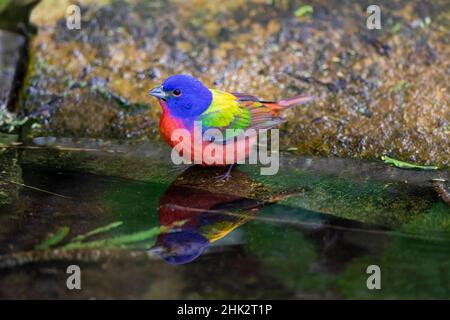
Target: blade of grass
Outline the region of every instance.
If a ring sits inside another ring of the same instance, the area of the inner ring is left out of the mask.
[[[59,243],[69,234],[70,230],[70,228],[66,226],[64,226],[55,233],[47,238],[37,246],[36,247],[37,250],[46,250],[55,245]]]
[[[19,149],[40,150],[50,150],[69,151],[90,152],[107,152],[120,153],[124,153],[124,151],[118,150],[103,149],[81,148],[70,147],[50,146],[38,146],[8,145],[0,144],[0,148],[14,148]]]
[[[113,229],[118,227],[124,223],[121,221],[117,221],[102,227],[97,228],[86,233],[82,235],[78,235],[78,236],[71,240],[71,242],[80,242],[89,237],[103,233],[107,232]]]
[[[12,184],[18,185],[24,187],[41,192],[49,194],[56,196],[62,197],[64,198],[71,199],[71,197],[66,196],[48,191],[46,190],[31,186],[27,185],[17,182],[9,180],[3,179],[1,180],[3,181]]]
[[[405,162],[391,158],[387,156],[383,155],[381,158],[386,164],[390,164],[396,167],[406,169],[410,169],[429,170],[435,170],[440,169],[436,166],[429,166],[417,165]]]
[[[133,233],[125,235],[109,238],[87,242],[72,242],[64,246],[63,245],[63,249],[73,249],[96,248],[105,248],[118,247],[136,244],[152,239],[161,233],[161,232],[167,228],[161,227],[154,227],[153,229]]]

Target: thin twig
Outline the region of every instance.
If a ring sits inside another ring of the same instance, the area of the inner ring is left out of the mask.
[[[313,227],[324,227],[332,229],[339,230],[363,233],[384,235],[391,236],[395,236],[413,239],[432,241],[450,242],[450,239],[439,237],[430,237],[408,232],[400,232],[391,230],[355,228],[356,227],[348,227],[336,225],[326,224],[321,223],[323,222],[310,222],[300,221],[296,219],[292,220],[283,219],[267,217],[263,217],[255,215],[251,217],[255,220],[272,223],[285,224],[299,225]],[[214,210],[210,209],[206,210],[202,209],[186,207],[177,205],[171,205],[167,205],[167,207],[174,209],[181,209],[201,213],[213,213],[226,215],[240,217],[246,217],[249,215],[244,213],[233,212],[222,210]]]
[[[9,180],[3,179],[0,180],[11,184],[17,185],[28,188],[34,190],[49,194],[61,197],[63,198],[72,199],[72,197],[67,196],[59,194],[49,191],[35,187],[23,184],[24,183],[21,183]]]
[[[20,149],[41,150],[49,150],[70,151],[91,152],[107,152],[124,153],[124,151],[114,150],[106,150],[100,149],[84,148],[64,147],[57,147],[59,146],[53,147],[48,147],[32,146],[12,145],[0,145],[0,148],[13,148]]]

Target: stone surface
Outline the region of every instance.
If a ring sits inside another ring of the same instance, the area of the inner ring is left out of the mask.
[[[6,108],[10,107],[13,99],[17,83],[16,79],[20,64],[24,53],[25,37],[19,34],[0,30],[0,107],[3,113]]]
[[[288,123],[282,127],[281,146],[297,148],[298,154],[315,155],[330,155],[374,159],[386,154],[398,159],[422,164],[449,165],[450,114],[448,81],[450,64],[449,33],[447,1],[379,1],[382,11],[382,30],[371,31],[366,28],[365,8],[371,3],[344,1],[316,1],[312,3],[314,13],[296,17],[294,13],[300,5],[290,1],[245,1],[237,0],[221,2],[197,0],[185,1],[103,1],[99,2],[81,1],[81,30],[67,30],[64,15],[69,1],[44,0],[34,9],[31,19],[39,30],[31,45],[31,58],[21,108],[34,115],[42,127],[31,135],[47,135],[128,138],[158,137],[157,126],[160,106],[146,94],[147,89],[174,73],[191,73],[209,85],[224,90],[249,92],[266,99],[276,99],[298,94],[316,95],[316,102],[287,112]]]

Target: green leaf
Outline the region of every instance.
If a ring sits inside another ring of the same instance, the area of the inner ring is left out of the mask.
[[[55,245],[59,243],[68,235],[70,231],[70,227],[65,226],[60,229],[54,234],[45,239],[44,241],[37,246],[36,247],[37,250],[46,250]]]
[[[390,164],[396,167],[406,169],[411,169],[430,170],[435,170],[440,169],[436,166],[429,166],[417,165],[405,162],[391,158],[387,156],[383,155],[381,158],[386,164]]]
[[[300,17],[311,14],[314,12],[314,8],[310,5],[303,5],[299,7],[298,7],[294,13],[294,14],[296,17]]]
[[[113,229],[118,227],[124,223],[121,221],[117,221],[115,222],[114,222],[105,226],[97,228],[88,232],[88,233],[81,235],[79,235],[73,239],[72,240],[71,242],[78,242],[82,241],[87,238],[98,234],[107,232]]]

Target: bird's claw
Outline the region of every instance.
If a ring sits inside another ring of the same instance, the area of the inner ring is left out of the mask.
[[[231,177],[231,173],[234,166],[232,163],[232,166],[231,164],[225,174],[221,175],[217,178],[217,181],[219,181],[223,182],[228,181]]]
[[[231,177],[231,172],[228,172],[224,174],[217,177],[216,181],[219,182],[225,182],[229,180],[232,176]]]

